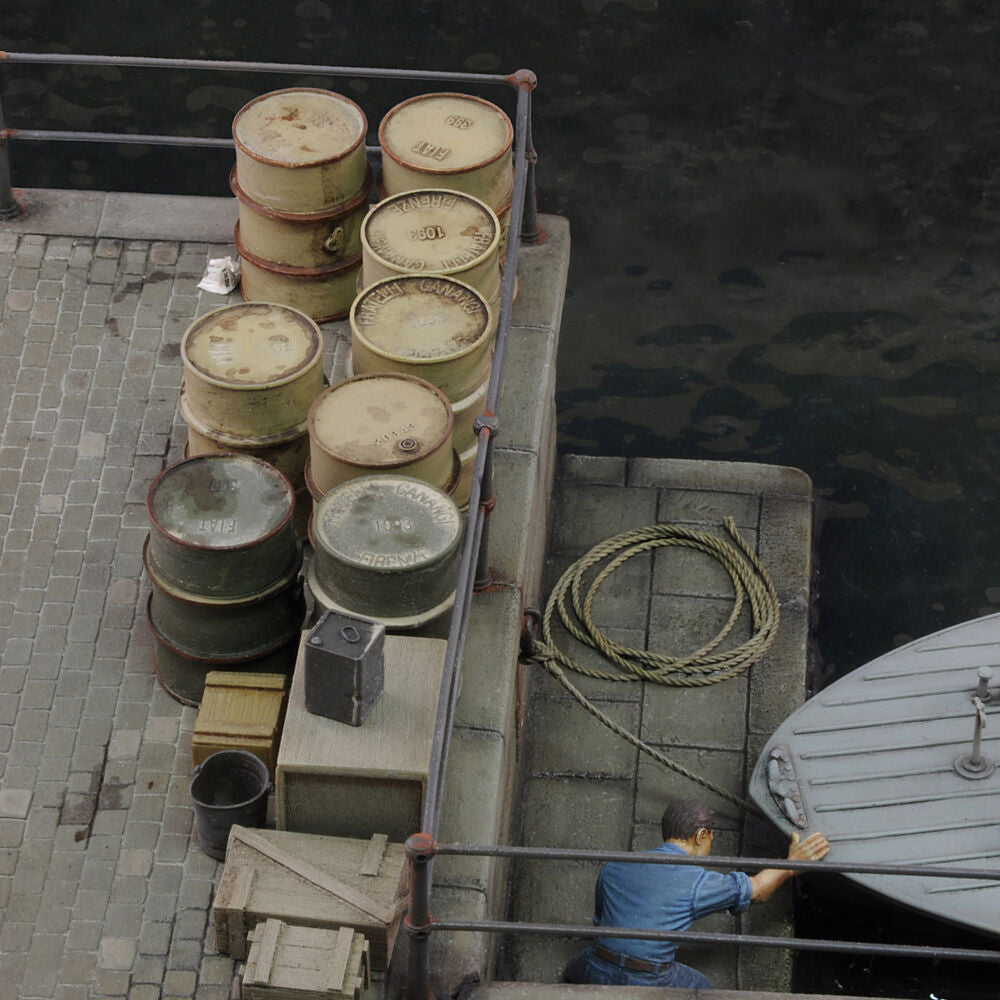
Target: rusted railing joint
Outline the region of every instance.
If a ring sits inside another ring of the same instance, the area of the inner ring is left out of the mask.
[[[430,933],[434,927],[429,908],[431,885],[431,866],[436,850],[436,841],[430,833],[419,832],[410,836],[405,843],[404,848],[411,867],[412,878],[410,890],[408,911],[402,923],[407,933],[409,947],[408,976],[404,989],[405,1000],[435,1000],[429,986],[429,969],[428,954]]]

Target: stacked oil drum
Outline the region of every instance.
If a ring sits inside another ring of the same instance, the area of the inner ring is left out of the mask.
[[[239,220],[233,237],[242,262],[241,293],[246,300],[270,301],[296,307],[320,323],[345,317],[355,294],[360,266],[359,228],[368,208],[372,179],[365,152],[366,119],[361,109],[346,97],[326,90],[303,88],[270,92],[246,104],[233,120],[236,161],[230,185],[238,200]]]
[[[187,456],[227,452],[251,455],[270,463],[288,478],[296,492],[297,527],[304,535],[310,506],[306,485],[306,469],[309,453],[308,413],[311,405],[324,388],[322,337],[318,325],[309,316],[289,306],[265,302],[246,302],[224,307],[200,317],[189,326],[180,344],[184,375],[180,393],[180,413],[188,428]]]
[[[163,470],[147,493],[147,508],[151,529],[144,548],[144,565],[151,584],[147,616],[155,641],[155,669],[160,682],[170,694],[185,704],[200,704],[208,671],[215,670],[291,673],[305,611],[301,584],[302,544],[293,526],[294,494],[288,479],[271,465],[251,455],[209,454],[186,459]]]

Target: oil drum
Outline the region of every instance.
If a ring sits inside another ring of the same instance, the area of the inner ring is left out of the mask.
[[[316,505],[313,517],[314,554],[308,572],[308,586],[318,606],[380,620],[390,629],[415,628],[443,614],[454,601],[463,520],[455,504],[445,492],[425,482],[396,474],[378,474],[352,479],[333,488]]]
[[[308,416],[310,455],[306,471],[310,492],[316,500],[342,481],[379,472],[405,474],[440,488],[447,488],[455,474],[452,434],[454,419],[449,401],[439,388],[424,380],[404,373],[383,372],[356,375],[330,386],[314,401]]]

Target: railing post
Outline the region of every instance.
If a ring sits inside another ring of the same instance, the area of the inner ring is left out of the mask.
[[[474,430],[478,437],[482,430],[486,429],[486,456],[480,492],[480,507],[483,513],[483,517],[474,584],[474,589],[482,591],[491,583],[488,555],[489,551],[489,531],[490,515],[497,501],[493,490],[493,455],[494,437],[499,427],[499,419],[492,415],[481,414],[474,422]]]
[[[21,214],[21,208],[13,194],[9,160],[8,140],[11,133],[7,129],[3,111],[2,96],[0,94],[0,219],[5,220],[11,219]]]
[[[537,156],[533,143],[531,103],[531,93],[537,85],[537,77],[531,70],[521,69],[507,77],[508,82],[516,89],[525,93],[526,105],[526,112],[523,123],[519,123],[525,129],[525,158],[527,162],[526,188],[522,216],[520,241],[529,244],[534,244],[544,240],[546,234],[538,226],[537,198],[536,194],[535,171]]]
[[[429,983],[429,938],[432,927],[429,907],[431,883],[431,865],[437,844],[429,833],[417,833],[410,836],[405,843],[405,852],[410,862],[412,875],[408,911],[404,921],[409,943],[408,966],[408,975],[403,994],[405,1000],[434,1000]]]

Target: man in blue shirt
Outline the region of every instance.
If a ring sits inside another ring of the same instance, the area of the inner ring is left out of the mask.
[[[785,869],[765,869],[750,877],[742,872],[725,873],[690,865],[646,864],[611,862],[603,866],[596,885],[594,925],[685,932],[696,919],[725,909],[736,915],[746,910],[751,903],[767,900],[778,887],[797,873]],[[563,977],[573,983],[711,988],[711,982],[700,972],[675,960],[677,942],[636,939],[599,938],[570,962]],[[667,805],[660,824],[664,843],[651,853],[709,856],[713,838],[713,813],[703,804],[690,800],[674,800]],[[830,850],[825,837],[817,831],[802,841],[794,834],[787,857],[792,860],[821,860]]]

